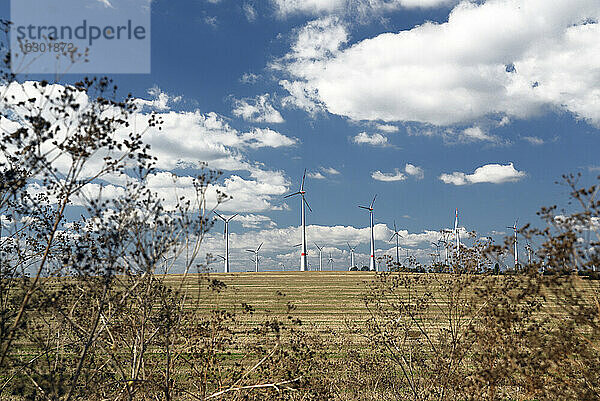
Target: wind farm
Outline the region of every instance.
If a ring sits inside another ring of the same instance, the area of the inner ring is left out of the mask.
[[[212,268],[213,272],[232,273],[231,264],[233,259],[237,271],[262,272],[287,270],[305,272],[312,270],[322,272],[326,264],[330,270],[349,271],[358,270],[376,272],[418,268],[422,271],[453,271],[456,265],[461,263],[461,255],[472,251],[478,242],[477,235],[460,226],[459,208],[455,206],[452,228],[444,228],[424,234],[412,234],[406,229],[399,227],[395,218],[389,226],[380,222],[376,225],[374,215],[377,195],[373,196],[368,206],[358,205],[359,209],[366,210],[369,214],[368,224],[356,230],[350,226],[338,226],[349,232],[356,232],[352,237],[353,246],[349,240],[340,239],[317,224],[307,225],[307,211],[313,211],[306,198],[307,189],[311,184],[309,171],[304,168],[298,191],[282,196],[283,201],[294,197],[299,200],[299,210],[292,205],[288,207],[290,213],[300,213],[300,224],[298,228],[290,231],[289,241],[298,243],[289,246],[288,253],[276,254],[287,249],[282,241],[264,240],[255,248],[246,248],[241,250],[251,254],[252,269],[246,266],[238,251],[232,259],[230,251],[229,225],[238,214],[227,217],[215,211],[216,217],[224,223],[223,240],[223,255],[216,255],[223,263],[223,268]],[[519,232],[517,219],[513,225],[508,227],[512,232],[512,253],[515,261],[511,266],[504,264],[503,260],[498,259],[496,263],[502,262],[499,270],[519,269]],[[524,250],[527,255],[527,261],[530,266],[534,260],[535,251],[528,238]],[[334,268],[334,255],[348,261],[347,265],[339,264]],[[481,241],[489,247],[494,243],[492,237],[484,236]],[[310,240],[315,246],[315,253],[309,252],[307,245]],[[269,254],[266,258],[258,253],[262,249]],[[244,245],[236,236],[237,248]],[[358,249],[366,247],[369,253],[361,253]],[[406,257],[400,258],[400,251],[406,252]],[[385,246],[389,243],[393,243],[393,248]],[[294,268],[294,260],[300,262]],[[478,262],[478,266],[483,269],[483,265]],[[387,200],[380,198],[380,203]]]

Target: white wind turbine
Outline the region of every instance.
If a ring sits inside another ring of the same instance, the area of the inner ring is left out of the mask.
[[[452,233],[452,230],[448,229],[442,229],[441,231],[440,229],[441,236],[438,242],[442,243],[444,245],[445,255],[445,260],[444,264],[448,266],[449,252],[448,250],[449,246],[449,242],[448,242]]]
[[[459,223],[459,215],[458,208],[456,208],[455,211],[455,215],[454,230],[456,241],[457,254],[457,258],[461,257],[460,256],[460,238],[458,225]]]
[[[334,259],[332,258],[332,254],[330,251],[329,255],[328,262],[330,266],[332,271],[333,271],[333,267]]]
[[[361,208],[368,210],[370,215],[370,251],[369,270],[373,271],[377,270],[375,262],[375,256],[374,233],[374,223],[373,206],[377,195],[375,195],[369,207],[363,206],[357,206]]]
[[[532,248],[528,240],[526,238],[526,247],[525,247],[527,251],[528,259],[528,265],[531,266],[532,260]]]
[[[261,243],[256,250],[247,249],[246,251],[254,254],[254,258],[253,260],[255,263],[255,272],[259,272],[259,251],[263,244],[264,243]]]
[[[301,195],[301,213],[302,235],[302,240],[301,247],[302,245],[301,256],[300,271],[307,271],[308,269],[307,257],[306,238],[305,210],[305,204],[312,213],[312,210],[309,205],[305,198],[305,194],[304,185],[306,173],[306,168],[302,178],[301,186],[299,191],[288,195],[283,198],[286,198],[297,195]]]
[[[403,238],[401,234],[400,236],[398,229],[397,231],[395,220],[394,223],[394,234],[392,234],[389,241],[391,241],[395,236],[396,238],[396,261],[398,267],[399,265],[399,238]]]
[[[351,265],[349,270],[351,270],[354,266],[355,268],[355,253],[356,245],[355,247],[351,247],[349,243],[347,242],[348,247],[349,247],[351,259]]]
[[[324,270],[322,268],[322,252],[323,248],[319,246],[315,241],[314,243],[317,248],[319,252],[319,271],[320,271]]]
[[[215,211],[214,212],[218,217],[224,221],[224,228],[225,250],[225,254],[224,258],[225,266],[224,270],[225,274],[230,272],[229,249],[229,234],[228,225],[231,220],[238,215],[237,214],[237,213],[232,216],[228,218],[226,218],[221,215]]]
[[[513,226],[507,226],[507,228],[512,229],[514,233],[514,268],[517,269],[519,263],[518,258],[518,237],[517,239],[518,228],[517,230],[518,217]]]

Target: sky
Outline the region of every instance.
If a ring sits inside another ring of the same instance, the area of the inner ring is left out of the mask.
[[[182,194],[191,189],[190,179],[202,161],[224,173],[215,186],[233,197],[216,210],[227,216],[239,214],[230,224],[231,267],[234,272],[254,269],[248,250],[261,246],[261,270],[296,270],[299,266],[300,200],[283,196],[299,189],[303,171],[307,168],[306,197],[313,211],[306,213],[310,268],[318,268],[319,260],[314,242],[324,247],[324,264],[327,269],[345,270],[351,262],[347,244],[357,245],[357,264],[368,265],[369,239],[369,215],[357,206],[369,204],[375,195],[375,234],[377,255],[395,255],[395,244],[389,241],[395,223],[400,233],[401,256],[407,253],[429,263],[440,229],[453,227],[455,208],[459,209],[461,230],[501,240],[515,220],[539,224],[539,208],[567,201],[568,189],[556,183],[564,173],[582,173],[581,184],[592,183],[600,173],[600,3],[596,0],[494,0],[482,1],[426,0],[212,0],[176,1],[151,0],[151,73],[111,75],[124,93],[131,92],[145,114],[155,110],[165,120],[161,132],[151,130],[146,137],[158,159],[158,170],[148,183],[171,203],[174,191],[171,172],[181,177],[175,188]],[[205,239],[203,251],[223,255],[223,224],[219,220]],[[84,0],[96,7],[119,7],[120,0]],[[76,81],[81,75],[61,75],[60,85]],[[23,74],[19,80],[40,80],[44,75]],[[118,193],[118,181],[104,183]],[[0,9],[4,17],[10,14],[5,3]],[[219,272],[223,265],[215,262],[211,267]],[[331,252],[333,267],[326,263]]]

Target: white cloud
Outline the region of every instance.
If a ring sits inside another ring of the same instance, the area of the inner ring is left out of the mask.
[[[268,128],[254,128],[252,131],[242,134],[241,137],[251,148],[257,148],[268,147],[275,148],[292,146],[298,143],[297,139],[288,137],[278,132]]]
[[[393,173],[383,173],[378,170],[372,173],[371,176],[374,179],[378,181],[388,182],[403,181],[407,178],[405,174],[401,172],[400,168],[395,168]],[[424,171],[422,168],[409,163],[405,164],[404,172],[407,174],[419,180],[424,178]]]
[[[295,14],[307,14],[311,15],[334,14],[338,14],[355,15],[363,18],[375,14],[392,11],[402,8],[429,8],[443,6],[456,3],[459,0],[271,0],[278,16],[285,17]]]
[[[339,175],[340,173],[339,171],[332,167],[321,167],[321,170],[326,173],[330,175]]]
[[[236,116],[241,117],[245,120],[253,122],[279,123],[283,123],[284,120],[279,112],[271,105],[269,93],[257,96],[253,99],[235,99],[233,113]]]
[[[351,139],[355,144],[366,144],[374,146],[385,146],[389,145],[387,137],[377,133],[370,135],[365,132],[361,132]]]
[[[543,139],[535,136],[524,136],[522,139],[528,142],[533,145],[541,145],[545,143]]]
[[[471,124],[485,118],[503,116],[513,119],[525,119],[553,108],[569,111],[578,117],[600,125],[600,109],[596,106],[600,95],[600,77],[595,72],[600,62],[600,4],[595,0],[558,0],[550,2],[543,0],[490,0],[483,3],[463,1],[454,8],[445,24],[427,22],[410,30],[383,34],[364,40],[342,49],[349,39],[346,28],[329,17],[310,22],[298,33],[298,39],[287,56],[282,59],[280,67],[293,77],[287,86],[299,81],[314,94],[313,103],[323,105],[330,113],[348,117],[355,120],[410,121],[436,125]],[[306,2],[306,9],[322,4],[326,11],[337,6],[339,2]],[[515,70],[509,73],[506,65],[515,65]]]
[[[515,182],[520,180],[526,176],[526,172],[515,170],[513,163],[505,165],[497,164],[488,164],[476,169],[473,174],[466,174],[462,172],[454,172],[450,174],[443,173],[439,178],[445,183],[448,184],[458,185],[456,186],[479,183],[488,183],[499,184],[509,182]]]
[[[97,0],[101,3],[106,7],[109,8],[114,8],[114,7],[110,2],[109,0]]]
[[[246,17],[249,22],[254,22],[256,19],[257,15],[256,11],[252,5],[248,3],[245,3],[242,8]]]
[[[295,81],[291,82],[286,80],[282,80],[278,83],[290,94],[282,99],[282,107],[293,108],[297,108],[305,111],[314,116],[319,112],[323,112],[324,108],[318,98],[316,88],[307,83],[299,81]]]
[[[260,76],[256,74],[252,73],[244,73],[240,79],[240,82],[247,84],[253,84],[257,82]]]
[[[135,99],[135,103],[138,107],[143,109],[145,107],[155,110],[160,111],[165,111],[170,109],[172,104],[180,102],[182,98],[181,96],[170,96],[166,93],[162,91],[159,87],[155,86],[147,90],[148,94],[152,96],[151,100],[142,99],[142,98]]]
[[[475,126],[464,129],[459,135],[459,139],[463,142],[485,141],[492,142],[497,142],[499,138],[492,136],[485,132],[478,126]]]
[[[418,179],[423,179],[424,177],[424,170],[420,167],[407,163],[405,166],[405,172],[410,175],[413,176]]]
[[[324,180],[326,178],[321,172],[317,171],[315,172],[309,172],[307,173],[307,177],[314,179]]]
[[[232,268],[236,271],[244,271],[253,267],[244,249],[254,248],[263,241],[265,243],[261,249],[262,265],[264,269],[275,270],[282,269],[281,262],[289,269],[297,270],[299,262],[299,250],[293,246],[300,242],[301,234],[301,227],[294,226],[283,228],[273,227],[240,233],[235,232],[235,218],[230,226],[230,244]],[[314,242],[323,247],[324,266],[329,271],[329,266],[326,262],[331,252],[334,259],[334,267],[338,270],[348,268],[350,256],[347,246],[347,242],[353,245],[358,245],[356,256],[356,262],[361,266],[368,263],[368,246],[370,238],[370,231],[369,227],[307,225],[307,231],[309,264],[314,268],[318,268],[318,250],[313,246]],[[401,229],[400,244],[403,256],[406,248],[411,247],[410,253],[428,259],[431,252],[431,242],[437,241],[440,236],[439,231],[430,230],[414,233]],[[222,224],[217,222],[217,226],[207,237],[203,243],[205,252],[220,254],[223,249]],[[387,243],[393,231],[384,224],[376,224],[374,228],[375,240]],[[384,254],[395,255],[395,246],[384,250],[378,248],[377,256]],[[466,230],[461,227],[462,238],[466,237]],[[365,223],[368,223],[368,215],[365,215]],[[214,267],[222,270],[222,264]]]
[[[222,206],[227,210],[238,212],[252,212],[282,209],[279,197],[287,192],[289,184],[283,172],[270,170],[260,163],[248,159],[246,153],[249,149],[290,147],[297,143],[296,138],[291,138],[270,129],[255,128],[248,132],[241,132],[233,128],[221,117],[215,113],[160,111],[156,115],[164,123],[159,127],[146,127],[148,114],[143,110],[131,116],[128,127],[117,131],[116,139],[125,139],[133,126],[142,136],[143,141],[150,146],[149,155],[156,157],[156,167],[163,171],[148,177],[149,186],[164,197],[168,207],[172,207],[177,199],[175,194],[182,193],[194,200],[195,194],[191,177],[181,176],[175,182],[170,171],[182,167],[194,169],[203,168],[203,162],[207,162],[210,168],[224,171],[223,179],[210,188],[208,206],[213,207],[217,200],[216,191],[220,190],[235,197]],[[42,93],[56,95],[65,89],[59,85],[48,85],[42,89],[33,82],[26,82],[19,85],[15,84],[2,90],[10,101],[3,104],[4,110],[12,110],[0,115],[0,127],[6,132],[12,132],[22,124],[22,115],[29,114],[18,103],[29,98],[38,99],[35,103],[42,115],[53,121],[51,128],[59,127],[57,140],[61,142],[66,134],[70,136],[68,118],[58,121],[48,108],[47,103],[42,103]],[[125,176],[113,174],[101,177],[105,182],[102,189],[102,197],[108,198],[120,195],[129,179]],[[94,155],[83,167],[81,178],[94,177],[102,167],[107,152],[101,151]],[[54,160],[53,165],[59,172],[67,171],[71,160],[65,155]],[[88,110],[89,102],[85,94],[76,95],[80,107],[73,116]],[[100,191],[100,183],[91,183],[84,189],[90,197],[97,196]],[[169,101],[160,100],[162,91],[156,89],[151,92],[158,95],[158,109],[168,108]],[[50,143],[44,143],[41,150],[50,151]],[[76,203],[83,200],[73,199]]]
[[[406,177],[399,169],[395,169],[393,173],[382,173],[382,172],[378,170],[372,173],[371,175],[374,180],[386,182],[391,182],[402,181],[406,179]]]
[[[232,220],[233,224],[237,222],[241,223],[242,227],[252,229],[257,229],[262,227],[273,228],[278,225],[267,216],[262,215],[258,214],[247,214],[236,216],[234,220]],[[223,217],[228,217],[227,215]]]
[[[385,124],[377,124],[376,126],[378,130],[379,130],[386,133],[391,133],[398,132],[399,130],[399,128],[397,126]]]

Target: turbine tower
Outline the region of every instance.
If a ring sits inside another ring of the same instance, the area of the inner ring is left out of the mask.
[[[263,244],[264,243],[261,243],[256,250],[247,249],[246,251],[254,254],[255,270],[255,272],[259,272],[259,251]]]
[[[328,262],[330,265],[332,271],[333,271],[333,267],[334,259],[332,257],[331,251],[329,254]]]
[[[514,266],[515,270],[517,268],[519,263],[518,258],[518,244],[517,231],[518,231],[517,227],[518,219],[517,219],[514,224],[513,226],[509,226],[506,228],[512,229],[514,232]]]
[[[455,215],[454,230],[456,239],[457,257],[458,259],[460,256],[460,238],[458,225],[459,223],[459,215],[458,208],[456,208],[455,211]]]
[[[317,248],[319,252],[319,271],[322,271],[322,252],[323,248],[319,246],[315,241],[314,243]]]
[[[349,270],[351,270],[354,266],[355,268],[355,253],[356,245],[355,247],[351,247],[349,243],[347,241],[347,244],[350,250],[351,261],[351,265]]]
[[[389,241],[391,241],[395,236],[396,238],[396,261],[398,267],[399,265],[399,238],[403,238],[401,234],[400,236],[398,229],[397,231],[395,220],[394,223],[394,234],[391,236]]]
[[[226,273],[230,273],[229,248],[229,234],[228,225],[231,220],[238,215],[237,214],[237,213],[232,216],[228,218],[226,218],[221,215],[215,211],[214,212],[218,217],[224,221],[224,228],[225,250],[225,254],[224,259],[225,265],[224,272]]]
[[[302,241],[301,245],[302,247],[301,254],[300,267],[300,271],[307,271],[308,269],[307,257],[306,238],[305,210],[305,204],[312,213],[312,210],[309,205],[305,198],[305,194],[304,185],[306,173],[306,168],[302,178],[301,186],[299,191],[288,195],[283,198],[286,198],[297,195],[301,195],[301,214],[302,236]]]
[[[532,261],[532,249],[531,245],[530,245],[528,240],[526,238],[526,248],[528,256],[528,265],[531,265]]]
[[[374,234],[373,229],[374,231],[374,223],[373,206],[377,195],[375,195],[369,207],[363,206],[357,206],[361,208],[368,210],[370,215],[370,250],[369,271],[376,271],[375,256]]]
[[[430,243],[436,247],[437,260],[436,258],[433,263],[435,264],[436,262],[436,260],[441,263],[441,261],[440,248],[442,243],[438,240],[438,242],[432,242]]]
[[[449,246],[449,242],[448,242],[452,233],[452,230],[448,229],[442,229],[441,231],[440,229],[441,236],[439,240],[438,241],[443,244],[444,244],[445,255],[445,259],[444,264],[448,266],[449,252],[448,250]]]

